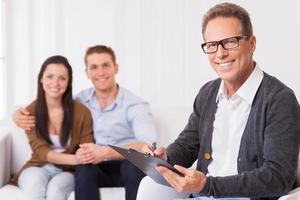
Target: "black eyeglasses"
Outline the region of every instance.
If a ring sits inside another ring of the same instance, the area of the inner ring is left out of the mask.
[[[218,50],[219,45],[221,45],[224,49],[228,50],[233,49],[239,46],[239,41],[242,39],[247,39],[251,37],[249,36],[235,36],[237,37],[233,37],[222,39],[224,40],[208,42],[201,44],[201,46],[204,52],[208,54],[217,52]]]

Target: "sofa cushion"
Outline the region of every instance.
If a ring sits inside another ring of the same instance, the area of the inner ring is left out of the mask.
[[[28,142],[28,139],[25,132],[21,129],[15,126],[16,125],[11,125],[12,134],[11,132],[12,140],[12,150],[11,155],[12,153],[11,160],[12,167],[11,165],[11,171],[13,174],[17,173],[30,158],[31,152],[32,152],[30,146]]]
[[[8,128],[0,128],[0,170],[0,187],[1,187],[6,184],[9,180],[10,176],[11,160],[11,150],[10,152],[11,146],[11,136],[10,132]]]
[[[15,186],[11,185],[6,185],[0,189],[0,199],[6,200],[10,199],[8,200],[30,200],[25,197],[23,192],[22,191],[22,190]]]
[[[114,187],[112,188],[99,188],[101,199],[106,200],[125,200],[125,189],[121,187]],[[74,197],[75,193],[73,192],[72,192],[69,197],[68,200],[73,200],[76,198]]]

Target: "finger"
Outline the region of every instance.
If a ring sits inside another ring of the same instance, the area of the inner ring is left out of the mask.
[[[79,158],[83,158],[82,159],[86,157],[87,154],[85,153],[86,152],[81,150],[77,152],[76,154]]]
[[[79,160],[84,161],[85,160],[85,156],[83,155],[79,155],[77,156]]]
[[[85,162],[87,163],[91,163],[95,161],[96,160],[95,157],[91,157],[89,158],[85,158]]]
[[[29,131],[33,128],[31,127],[34,127],[34,124],[33,126],[29,126],[26,124],[21,124],[17,126],[25,130],[25,131]]]
[[[28,122],[35,122],[35,116],[31,115],[22,115],[17,119],[22,120]]]
[[[77,164],[84,164],[84,162],[85,164],[84,159],[78,157],[76,158]]]
[[[79,159],[81,163],[85,164],[94,162],[96,160],[93,158],[88,158],[84,156],[85,157],[82,157]]]
[[[176,179],[181,178],[179,175],[166,167],[162,166],[157,166],[156,169],[159,170],[159,171],[163,176],[167,176],[171,178]]]
[[[158,157],[162,159],[167,160],[166,152],[165,148],[161,147],[158,147],[154,152],[154,154]]]
[[[33,116],[21,116],[17,118],[16,117],[16,121],[20,122],[21,123],[30,123],[34,124],[35,122],[35,117]]]
[[[92,149],[86,147],[81,149],[83,149],[83,154],[86,156],[90,154],[94,155],[92,154],[94,154],[92,150]]]
[[[178,170],[180,172],[185,176],[191,175],[193,172],[193,171],[184,167],[178,165],[174,165],[174,168]]]
[[[174,172],[165,167],[161,166],[157,166],[156,169],[157,170],[158,170],[160,174],[164,177],[169,184],[178,191],[179,187],[179,182],[174,175],[177,175]]]
[[[87,158],[85,159],[85,163],[92,163],[96,161],[95,157],[91,157],[93,158]]]
[[[84,152],[83,157],[84,155],[85,160],[95,160],[97,158],[95,154],[92,152]]]
[[[30,112],[25,108],[20,108],[19,110],[21,114],[26,115],[30,115]]]
[[[89,159],[97,157],[93,154],[91,153],[85,153],[84,155],[85,159]]]
[[[28,123],[26,122],[22,122],[19,124],[26,127],[30,127],[30,128],[36,125],[34,124],[36,123],[32,122]]]
[[[33,128],[31,127],[35,126],[35,124],[21,123],[20,126],[23,126],[25,128]]]
[[[154,156],[154,154],[150,145],[147,145],[143,146],[143,150],[142,148],[143,153],[149,154],[153,156]]]
[[[35,121],[33,120],[28,120],[20,119],[16,119],[16,121],[15,121],[18,126],[26,128],[35,126]]]
[[[79,149],[77,150],[75,155],[78,157],[84,157],[84,153],[82,149]]]
[[[151,146],[149,145],[144,145],[142,148],[142,152],[145,153],[149,153],[147,152],[151,151]]]
[[[35,123],[36,121],[34,116],[30,115],[31,116],[23,115],[19,115],[21,116],[17,116],[15,119],[15,121],[19,122],[20,123]]]
[[[88,162],[88,161],[85,157],[81,157],[83,158],[79,159],[79,162],[83,164],[89,163]]]
[[[154,151],[155,155],[159,157],[161,157],[162,156],[164,152],[161,151],[157,149],[157,150]]]

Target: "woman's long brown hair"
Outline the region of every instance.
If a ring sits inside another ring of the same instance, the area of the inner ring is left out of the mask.
[[[58,55],[47,58],[42,65],[38,76],[37,85],[38,83],[37,91],[37,95],[35,111],[37,133],[50,144],[52,143],[49,137],[48,127],[49,123],[49,119],[47,105],[45,96],[45,92],[42,85],[41,80],[46,69],[49,64],[61,64],[65,66],[68,72],[69,77],[68,84],[67,88],[63,95],[62,101],[63,111],[64,113],[63,120],[60,132],[60,141],[62,146],[66,145],[70,136],[71,131],[72,127],[73,117],[73,107],[74,101],[72,95],[72,68],[68,61],[65,57]]]

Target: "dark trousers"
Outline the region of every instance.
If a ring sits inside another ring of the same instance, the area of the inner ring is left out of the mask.
[[[126,200],[135,200],[136,198],[138,187],[140,182],[145,175],[145,174],[133,165],[127,160],[115,160],[111,161],[105,161],[97,165],[88,164],[86,165],[77,165],[75,172],[75,200],[100,200],[98,187],[125,187]]]

